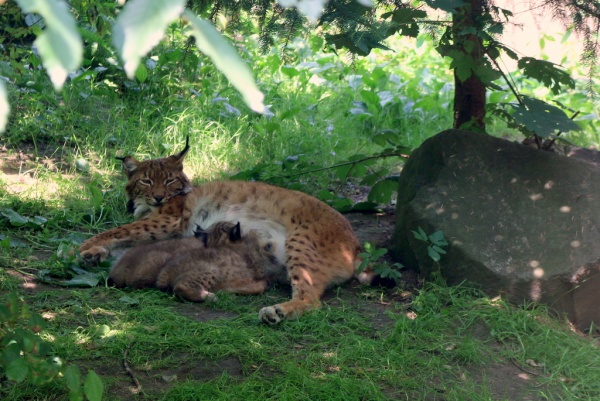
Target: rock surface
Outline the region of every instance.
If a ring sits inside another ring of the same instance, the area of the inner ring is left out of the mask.
[[[439,270],[450,285],[467,280],[478,285],[490,296],[501,295],[516,303],[531,302],[544,303],[560,313],[565,313],[574,325],[585,332],[593,322],[600,326],[600,310],[598,299],[600,288],[600,169],[597,164],[534,149],[517,143],[467,131],[449,130],[429,139],[413,152],[400,177],[396,227],[390,247],[394,256],[406,265],[417,266],[426,275]],[[428,256],[426,243],[415,238],[411,231],[419,227],[429,234],[441,229],[449,243],[446,253],[437,264]]]

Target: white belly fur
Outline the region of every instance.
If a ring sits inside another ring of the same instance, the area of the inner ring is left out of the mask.
[[[211,226],[220,221],[225,221],[235,223],[239,222],[241,226],[242,236],[251,230],[255,230],[259,232],[264,240],[272,243],[275,249],[275,254],[282,267],[286,261],[285,251],[286,231],[284,226],[263,216],[250,213],[246,210],[236,205],[216,211],[212,206],[210,202],[198,202],[192,214],[188,231],[183,235],[186,237],[193,236],[198,226],[205,230],[209,230]]]

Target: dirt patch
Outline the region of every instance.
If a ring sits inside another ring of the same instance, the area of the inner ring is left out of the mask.
[[[229,319],[237,317],[237,315],[230,312],[211,309],[211,307],[203,304],[184,303],[186,304],[179,304],[173,307],[172,309],[179,314],[199,322],[208,322],[213,320],[222,319]]]

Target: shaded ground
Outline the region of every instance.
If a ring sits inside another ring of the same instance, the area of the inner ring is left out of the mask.
[[[168,362],[169,369],[142,365],[136,366],[128,360],[128,352],[137,346],[132,342],[120,361],[113,359],[102,359],[97,362],[85,361],[72,361],[84,369],[93,369],[106,380],[111,399],[131,400],[133,394],[143,392],[148,395],[158,395],[163,393],[175,383],[186,380],[203,381],[212,380],[225,375],[235,380],[242,380],[252,372],[234,357],[226,357],[218,361],[194,358],[182,352],[165,352],[152,357],[158,362]],[[402,289],[383,289],[385,297],[365,297],[365,289],[354,282],[344,285],[341,289],[327,292],[323,303],[329,307],[352,307],[361,312],[373,328],[375,338],[385,338],[394,330],[395,321],[387,312],[398,311],[399,302],[409,318],[411,313],[411,301],[421,284],[415,272],[404,271]],[[544,399],[540,394],[540,376],[535,366],[524,368],[509,360],[498,360],[492,364],[474,369],[465,368],[458,377],[468,378],[477,383],[484,383],[491,399],[500,399],[536,401]],[[392,233],[395,215],[391,209],[381,214],[352,214],[347,216],[361,241],[367,241],[384,248]],[[204,304],[174,303],[172,309],[179,314],[199,322],[209,322],[216,319],[234,319],[238,317],[235,313],[218,310]],[[66,296],[69,290],[38,283],[35,278],[14,272],[22,278],[25,291],[30,294],[40,291],[52,290],[54,302],[61,299],[61,293]],[[501,344],[489,343],[490,335],[485,326],[475,324],[468,335],[488,342],[491,352],[502,348]],[[433,381],[431,400],[444,400],[445,388]],[[401,389],[383,389],[390,399],[405,399],[406,395]],[[289,296],[289,289],[281,288],[282,296]]]

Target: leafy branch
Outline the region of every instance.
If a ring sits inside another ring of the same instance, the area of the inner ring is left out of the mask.
[[[69,392],[69,399],[73,401],[83,400],[84,395],[90,401],[101,401],[103,393],[103,385],[101,380],[95,372],[90,370],[84,380],[79,369],[76,365],[66,365],[60,358],[53,356],[50,345],[41,339],[38,335],[45,329],[45,321],[39,314],[32,312],[28,306],[14,293],[9,293],[8,300],[0,305],[0,365],[3,369],[3,375],[9,380],[18,383],[28,380],[33,384],[38,386],[57,380],[63,383]]]

